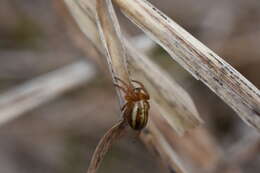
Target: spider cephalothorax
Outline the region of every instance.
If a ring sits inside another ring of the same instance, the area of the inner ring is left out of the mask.
[[[146,125],[148,121],[148,113],[150,106],[148,101],[150,97],[147,91],[142,83],[138,81],[132,80],[132,82],[138,84],[139,86],[140,87],[135,87],[127,85],[125,82],[118,78],[114,78],[119,81],[124,85],[122,86],[115,84],[115,86],[121,89],[125,94],[124,98],[125,98],[126,103],[125,104],[121,109],[123,112],[123,116],[127,121],[130,126],[135,130],[139,130],[143,129]]]

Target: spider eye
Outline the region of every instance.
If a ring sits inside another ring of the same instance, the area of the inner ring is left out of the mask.
[[[134,92],[136,93],[140,92],[140,88],[134,88]]]
[[[141,88],[134,88],[134,92],[137,93],[141,93],[145,94]]]

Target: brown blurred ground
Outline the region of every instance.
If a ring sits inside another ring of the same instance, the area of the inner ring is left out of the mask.
[[[100,137],[118,118],[118,104],[111,82],[101,73],[89,85],[78,88],[53,101],[46,104],[5,125],[0,128],[0,173],[18,173],[72,172],[76,173],[85,172],[92,152]],[[37,76],[84,58],[85,54],[77,47],[69,36],[68,31],[63,19],[50,0],[29,0],[25,1],[15,0],[1,0],[0,6],[0,94],[7,90]],[[259,88],[260,84],[260,51],[259,47],[260,39],[260,0],[245,1],[241,0],[216,1],[210,0],[183,1],[171,0],[150,0],[154,4],[205,44],[223,57]],[[214,136],[221,147],[230,147],[251,131],[238,117],[235,113],[210,91],[199,82],[195,80],[169,58],[159,47],[154,53],[155,60],[163,66],[192,95],[201,115],[206,121],[205,125]],[[125,138],[108,154],[100,172],[167,172],[137,139],[131,136]],[[256,154],[251,159],[241,165],[244,172],[260,172],[260,156]],[[140,33],[140,31],[122,17],[125,29],[132,34]]]

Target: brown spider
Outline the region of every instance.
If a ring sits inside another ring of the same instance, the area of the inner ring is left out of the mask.
[[[146,125],[148,120],[148,110],[149,112],[150,105],[148,101],[150,97],[147,91],[142,83],[138,81],[134,80],[131,82],[136,83],[140,85],[139,87],[135,87],[127,85],[125,82],[118,78],[115,78],[116,80],[121,82],[124,86],[117,85],[119,84],[114,84],[114,85],[122,90],[125,94],[124,99],[125,97],[126,102],[122,108],[121,107],[121,111],[123,111],[123,116],[127,121],[130,126],[135,130],[139,130],[143,129]]]

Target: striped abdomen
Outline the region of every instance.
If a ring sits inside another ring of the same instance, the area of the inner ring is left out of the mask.
[[[128,122],[131,127],[136,130],[140,130],[144,128],[146,126],[148,119],[148,114],[149,106],[147,102],[142,100],[139,101],[135,102],[134,103],[133,107],[129,113],[128,118]]]

